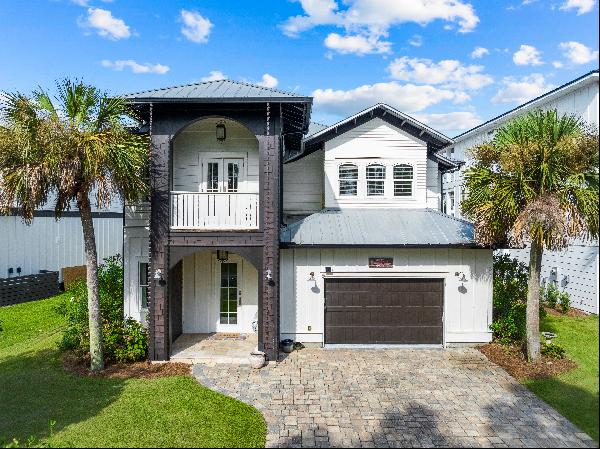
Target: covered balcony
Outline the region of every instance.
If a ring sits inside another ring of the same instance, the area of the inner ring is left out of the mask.
[[[253,133],[240,123],[230,119],[217,117],[210,117],[193,123],[178,134],[173,143],[172,188],[170,194],[170,225],[173,230],[190,231],[238,230],[259,230],[259,170],[258,141]]]

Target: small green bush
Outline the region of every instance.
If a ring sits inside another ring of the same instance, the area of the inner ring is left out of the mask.
[[[147,352],[147,331],[141,324],[130,318],[123,318],[123,270],[121,258],[117,255],[106,259],[98,268],[100,308],[102,320],[103,348],[106,360],[117,362],[132,362],[145,359]],[[59,342],[59,349],[73,351],[80,356],[86,355],[89,350],[89,333],[87,287],[84,281],[79,281],[72,284],[65,299],[56,307],[56,311],[67,318],[67,325]]]
[[[554,309],[557,305],[560,297],[560,293],[555,283],[551,282],[547,287],[542,289],[542,301],[549,307]]]
[[[559,294],[559,310],[563,313],[568,313],[571,308],[571,304],[570,295],[566,292],[564,291]]]
[[[541,352],[544,356],[557,359],[563,359],[566,354],[566,350],[561,346],[555,343],[551,343],[543,342],[541,346]]]
[[[494,256],[493,275],[493,321],[490,327],[496,340],[503,344],[522,342],[526,335],[526,306],[528,286],[528,266],[506,255]],[[540,316],[545,314],[544,308],[540,306]]]

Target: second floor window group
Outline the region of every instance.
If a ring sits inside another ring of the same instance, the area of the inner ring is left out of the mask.
[[[368,164],[365,169],[366,191],[366,196],[371,197],[382,197],[386,196],[403,197],[411,197],[413,193],[414,170],[412,165],[404,164],[397,164],[390,167],[380,164]],[[345,163],[339,166],[339,196],[346,197],[358,196],[359,186],[359,167],[351,163]],[[386,182],[389,169],[391,169],[393,192],[386,192]]]

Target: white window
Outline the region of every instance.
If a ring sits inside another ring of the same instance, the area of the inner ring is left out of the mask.
[[[382,165],[377,164],[373,164],[366,167],[366,172],[367,192],[367,196],[384,196],[385,188],[386,167]]]
[[[452,215],[455,215],[455,203],[454,192],[450,192],[449,195],[449,209],[448,213]]]
[[[394,196],[412,196],[413,186],[413,166],[405,164],[401,164],[399,165],[395,165],[393,170],[394,186]]]
[[[358,178],[358,167],[353,164],[344,164],[339,166],[339,192],[340,196],[357,196]]]
[[[140,303],[142,308],[148,308],[148,263],[144,262],[139,262],[139,266],[138,287]]]

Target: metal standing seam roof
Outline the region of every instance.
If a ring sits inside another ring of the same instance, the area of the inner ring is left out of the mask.
[[[281,231],[280,240],[283,246],[402,246],[420,247],[443,246],[481,247],[475,243],[473,224],[447,215],[432,209],[364,209],[346,208],[348,209],[326,209],[288,226]]]
[[[123,95],[123,98],[132,100],[136,102],[163,102],[178,101],[201,102],[244,101],[248,102],[274,100],[293,102],[312,102],[312,98],[292,93],[243,82],[230,80],[218,80],[150,90]]]

